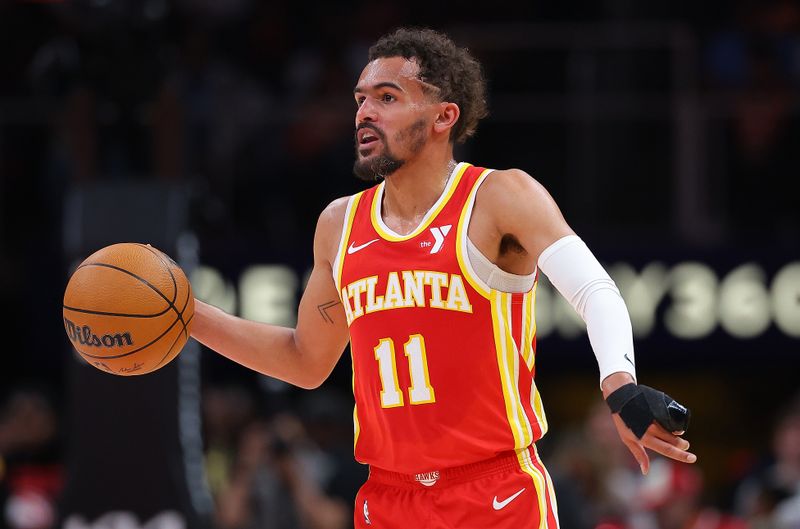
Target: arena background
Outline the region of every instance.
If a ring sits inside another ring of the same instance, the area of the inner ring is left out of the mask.
[[[608,267],[623,292],[634,322],[639,381],[664,389],[694,410],[689,437],[699,458],[696,474],[676,471],[638,482],[628,473],[628,489],[607,478],[628,470],[593,411],[599,397],[595,362],[579,320],[543,279],[539,292],[537,378],[552,429],[539,448],[555,479],[564,527],[687,527],[697,512],[736,515],[741,523],[779,527],[800,489],[800,352],[800,246],[798,89],[800,85],[800,7],[795,1],[675,2],[621,0],[520,3],[498,0],[468,8],[428,2],[259,2],[255,0],[94,0],[22,2],[0,1],[0,287],[5,308],[0,378],[0,528],[99,527],[191,527],[346,527],[364,469],[352,463],[350,365],[347,353],[323,388],[307,393],[253,374],[192,343],[176,363],[137,382],[104,375],[75,360],[61,324],[61,298],[72,266],[103,245],[130,239],[161,246],[190,271],[197,295],[242,316],[291,326],[310,260],[316,216],[330,200],[363,188],[352,175],[353,87],[374,39],[398,25],[423,25],[445,30],[482,59],[490,84],[490,115],[457,157],[487,167],[522,167],[542,182],[556,198],[569,222]],[[776,462],[791,470],[789,485],[764,478]],[[687,503],[685,517],[663,514],[664,504]]]

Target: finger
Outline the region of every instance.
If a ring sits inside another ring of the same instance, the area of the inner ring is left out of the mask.
[[[681,449],[658,438],[652,435],[643,437],[643,441],[646,447],[660,454],[678,461],[689,463],[695,463],[698,457],[694,454]]]
[[[649,456],[641,443],[634,441],[625,441],[625,443],[640,467],[642,474],[645,475],[649,472]]]
[[[686,440],[679,437],[674,434],[668,432],[655,422],[647,429],[646,435],[651,435],[676,447],[682,450],[688,450],[690,443]]]

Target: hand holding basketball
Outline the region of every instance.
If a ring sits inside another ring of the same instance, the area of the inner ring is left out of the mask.
[[[118,375],[136,375],[145,374],[161,368],[177,356],[189,338],[194,309],[194,298],[190,283],[179,266],[167,256],[151,246],[137,243],[120,243],[105,247],[88,257],[73,273],[66,288],[63,305],[63,320],[68,337],[79,354],[94,367]]]

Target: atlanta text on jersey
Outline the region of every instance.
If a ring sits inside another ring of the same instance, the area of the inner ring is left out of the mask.
[[[388,273],[385,281],[379,281],[379,275],[358,279],[342,289],[341,296],[349,324],[363,315],[378,311],[414,307],[428,307],[470,313],[472,309],[461,275],[432,271],[415,270]],[[386,286],[379,295],[378,286]]]

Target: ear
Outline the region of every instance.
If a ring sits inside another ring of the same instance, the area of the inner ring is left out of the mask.
[[[450,102],[442,102],[438,113],[434,122],[434,131],[438,133],[449,133],[450,130],[455,124],[459,118],[460,114],[460,109],[457,104]]]

